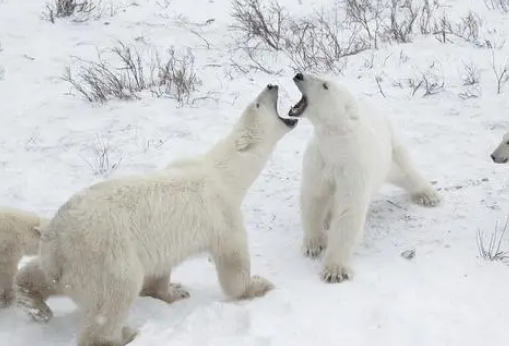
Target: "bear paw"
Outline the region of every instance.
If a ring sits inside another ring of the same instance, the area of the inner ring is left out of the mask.
[[[247,291],[242,298],[247,298],[247,299],[264,296],[264,295],[275,287],[270,281],[266,279],[259,276],[252,276],[250,285],[247,290]]]
[[[315,259],[319,257],[325,249],[327,245],[325,236],[322,235],[322,236],[310,238],[305,237],[304,243],[302,249],[304,256],[309,257]]]
[[[337,264],[326,264],[321,274],[321,278],[324,282],[331,283],[339,283],[346,280],[351,280],[353,277],[353,271],[348,267],[343,265]]]
[[[170,283],[169,288],[167,295],[167,302],[170,303],[180,300],[189,298],[190,297],[190,293],[180,284],[176,283]]]
[[[21,296],[18,298],[17,305],[19,306],[29,314],[34,321],[41,323],[47,323],[53,316],[52,310],[48,307],[46,303],[42,302],[37,302],[32,299]]]
[[[431,188],[426,190],[416,193],[412,195],[412,199],[414,203],[419,204],[423,206],[432,207],[436,206],[440,203],[441,199],[440,195],[433,189]]]

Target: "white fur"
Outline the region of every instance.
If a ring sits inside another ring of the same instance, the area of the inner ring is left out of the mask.
[[[508,162],[509,160],[509,132],[506,132],[498,146],[495,149],[490,156],[495,163],[504,164]]]
[[[24,255],[36,255],[38,250],[40,235],[40,227],[44,227],[48,220],[40,217],[35,213],[10,207],[2,207],[0,210],[0,307],[9,307],[13,302],[15,297],[13,285],[19,262]]]
[[[332,81],[305,73],[302,81],[294,78],[296,85],[307,99],[308,105],[302,116],[310,120],[314,128],[314,133],[304,154],[301,193],[302,220],[305,233],[304,238],[303,250],[306,256],[317,257],[326,247],[324,268],[321,275],[322,279],[327,282],[340,282],[345,279],[349,279],[353,274],[349,264],[352,254],[362,237],[367,211],[373,196],[384,182],[388,181],[408,191],[416,202],[425,205],[434,206],[441,200],[429,182],[422,177],[410,159],[405,149],[396,138],[387,117],[378,114],[356,99],[344,88]]]
[[[170,283],[171,269],[189,257],[202,252],[210,253],[216,265],[219,282],[224,293],[235,299],[244,299],[262,296],[274,287],[267,279],[251,275],[247,236],[241,211],[241,203],[248,189],[260,173],[277,143],[291,129],[280,120],[277,111],[277,87],[268,86],[245,110],[230,134],[220,141],[207,153],[192,159],[180,160],[163,170],[153,174],[110,180],[93,186],[71,197],[58,211],[45,230],[41,239],[40,261],[33,261],[21,270],[17,283],[21,297],[20,301],[37,320],[46,321],[51,317],[51,311],[44,300],[57,293],[70,297],[84,313],[83,325],[78,342],[79,346],[122,346],[135,338],[137,331],[124,324],[130,307],[139,294],[153,297],[170,303],[189,295],[180,285]]]

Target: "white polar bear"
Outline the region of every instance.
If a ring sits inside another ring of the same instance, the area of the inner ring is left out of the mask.
[[[302,94],[301,100],[290,110],[289,115],[295,117],[303,116],[309,119],[314,127],[314,134],[308,145],[304,155],[301,192],[301,207],[303,227],[305,232],[303,250],[306,256],[317,257],[326,247],[324,268],[321,274],[322,279],[327,282],[339,282],[352,277],[353,273],[349,266],[349,260],[356,246],[361,240],[368,210],[372,198],[384,181],[388,181],[406,190],[412,194],[414,201],[427,206],[433,206],[439,203],[440,198],[431,185],[418,171],[410,159],[406,151],[396,137],[387,118],[377,114],[358,101],[344,88],[330,80],[310,74],[297,73],[293,79]]]
[[[38,250],[41,231],[40,227],[44,227],[49,220],[39,216],[35,213],[11,207],[0,207],[0,307],[9,307],[14,301],[15,296],[13,285],[18,268],[19,262],[23,256],[36,255]]]
[[[136,337],[137,331],[125,325],[129,309],[140,293],[171,303],[189,295],[183,288],[169,283],[172,268],[195,253],[208,252],[213,258],[222,290],[226,295],[236,299],[246,299],[262,296],[274,287],[267,279],[251,275],[247,236],[240,206],[248,189],[260,173],[279,140],[297,124],[297,120],[280,118],[277,111],[278,86],[269,84],[245,110],[229,135],[220,141],[207,153],[192,159],[176,161],[174,165],[152,174],[111,180],[93,186],[71,197],[58,211],[44,231],[41,240],[39,260],[31,262],[21,269],[16,282],[19,292],[21,305],[27,307],[34,318],[46,322],[51,316],[51,311],[44,301],[53,294],[63,294],[71,298],[84,313],[83,325],[78,342],[79,346],[124,346]]]
[[[490,156],[493,161],[494,162],[500,164],[504,164],[508,162],[509,160],[509,132],[506,132],[502,138],[501,142],[499,144],[495,149]]]

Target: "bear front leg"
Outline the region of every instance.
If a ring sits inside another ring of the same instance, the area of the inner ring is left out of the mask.
[[[327,244],[327,236],[326,231],[329,227],[334,188],[332,181],[326,178],[323,173],[324,164],[321,158],[312,145],[306,151],[304,158],[303,173],[300,197],[301,217],[304,230],[304,238],[302,248],[303,254],[308,257],[315,258],[321,255]]]
[[[230,229],[221,231],[216,243],[211,250],[212,257],[215,264],[220,284],[224,294],[235,299],[247,299],[264,296],[269,291],[273,289],[274,285],[268,280],[258,276],[251,277],[249,252],[247,242],[247,237],[241,216],[237,216]]]
[[[145,277],[144,284],[139,296],[147,296],[164,301],[170,304],[176,301],[184,299],[191,297],[189,293],[182,285],[175,283],[170,283],[170,274],[162,276],[158,277]]]
[[[321,276],[322,280],[329,283],[337,283],[353,278],[353,272],[349,265],[350,259],[356,247],[362,238],[364,226],[369,204],[369,198],[366,196],[358,196],[354,199],[351,194],[340,197],[336,197],[339,202],[334,212],[328,237],[328,243],[324,258],[324,267]]]

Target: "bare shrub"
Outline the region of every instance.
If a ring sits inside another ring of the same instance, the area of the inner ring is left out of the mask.
[[[276,2],[272,2],[263,6],[259,0],[234,0],[232,8],[232,16],[235,23],[231,26],[234,31],[240,34],[239,42],[235,43],[234,50],[241,51],[241,63],[234,58],[231,58],[231,65],[233,69],[244,74],[250,71],[261,71],[270,74],[276,74],[280,72],[271,69],[263,61],[262,55],[271,51],[280,51],[284,49],[284,39],[289,26],[288,20],[289,16],[285,9]]]
[[[326,70],[338,72],[345,66],[344,57],[351,56],[370,48],[369,44],[354,31],[348,29],[340,15],[339,1],[336,1],[334,6],[300,19],[291,18],[286,10],[275,1],[267,5],[262,5],[260,0],[234,0],[232,16],[235,22],[233,28],[240,34],[241,42],[235,46],[235,50],[242,50],[245,60],[249,61],[248,66],[234,62],[234,67],[240,71],[259,70],[268,73],[277,73],[263,63],[260,53],[273,51],[280,52],[292,61],[294,70]]]
[[[282,50],[283,36],[286,27],[286,23],[288,16],[287,12],[276,2],[272,2],[267,5],[261,5],[259,0],[233,0],[233,11],[232,16],[235,22],[233,28],[245,35],[245,45],[249,45],[252,41],[264,43],[268,48],[276,50]]]
[[[453,23],[444,12],[439,18],[434,21],[432,32],[439,42],[444,43],[450,43],[454,37],[459,38],[478,47],[487,47],[491,44],[488,40],[483,42],[480,36],[481,33],[482,21],[480,17],[471,11],[469,11],[466,15],[460,18],[460,22]]]
[[[479,98],[482,94],[482,92],[480,84],[475,84],[477,85],[466,86],[465,90],[460,93],[459,92],[459,97],[463,99]]]
[[[436,10],[441,7],[437,0],[344,0],[345,4],[347,21],[356,24],[365,34],[370,43],[375,49],[379,48],[379,41],[386,42],[406,43],[411,42],[414,34],[419,32],[424,35],[432,34],[442,43],[450,42],[449,36],[455,36],[473,44],[480,45],[480,29],[482,22],[480,18],[471,11],[457,23],[452,22],[445,13],[439,16],[435,15]]]
[[[339,13],[339,7],[336,6],[317,12],[312,16],[291,22],[290,30],[293,34],[287,40],[285,53],[292,62],[294,70],[307,70],[330,71],[340,73],[346,65],[346,58],[360,53],[370,48],[370,44],[360,35],[356,31],[352,31],[345,27],[342,19]]]
[[[509,63],[506,57],[506,60],[503,66],[498,65],[497,66],[494,49],[492,52],[492,69],[496,78],[497,94],[500,94],[504,86],[509,80]]]
[[[395,42],[399,43],[410,42],[412,35],[420,24],[422,31],[433,32],[430,27],[434,10],[439,6],[437,1],[429,0],[334,0],[332,4],[310,14],[299,18],[292,18],[287,11],[276,2],[265,5],[259,0],[234,0],[233,11],[234,27],[242,39],[241,46],[237,45],[235,49],[243,48],[245,57],[252,62],[255,69],[270,72],[268,68],[263,65],[253,52],[261,52],[265,49],[279,52],[290,59],[294,70],[309,70],[342,72],[347,63],[347,58],[372,48],[378,49],[380,42]]]
[[[482,21],[479,16],[470,11],[467,15],[461,18],[461,22],[457,24],[457,27],[454,33],[459,37],[463,38],[465,41],[476,44],[480,41],[480,29],[482,25]]]
[[[125,100],[138,98],[138,93],[144,90],[148,90],[158,96],[168,96],[174,98],[181,104],[187,103],[190,96],[199,82],[194,70],[194,57],[189,50],[184,54],[177,54],[175,48],[171,48],[163,59],[157,50],[150,55],[150,49],[142,51],[131,45],[119,42],[117,46],[103,53],[98,52],[98,62],[78,59],[77,76],[72,73],[71,68],[67,67],[63,79],[68,82],[83,96],[90,102],[104,102],[112,97]],[[103,58],[109,54],[109,58]]]
[[[380,75],[375,75],[374,78],[377,85],[378,90],[381,95],[385,98],[387,97],[385,93],[381,84],[382,80],[382,77],[378,76]]]
[[[156,72],[155,79],[153,75],[150,84],[150,90],[158,96],[168,95],[174,98],[181,104],[189,102],[190,95],[196,90],[196,87],[200,82],[194,70],[194,56],[190,50],[181,56],[176,51],[174,47],[168,50],[168,55],[164,61],[157,52],[156,54],[155,64],[152,65]]]
[[[503,229],[499,230],[497,222],[495,228],[489,237],[489,243],[485,244],[484,234],[482,230],[478,229],[477,236],[477,241],[479,253],[480,257],[485,260],[494,261],[501,261],[506,264],[509,264],[509,251],[502,250],[502,242],[507,228],[508,222],[506,221]]]
[[[435,75],[427,75],[423,73],[422,76],[423,88],[424,90],[423,97],[425,97],[437,94],[443,91],[445,83]]]
[[[433,27],[433,31],[432,29],[433,34],[438,41],[442,43],[447,43],[451,41],[447,37],[453,33],[452,23],[446,14],[444,13],[438,19],[434,20]]]
[[[114,154],[109,144],[103,141],[100,136],[97,136],[97,142],[92,148],[91,146],[92,157],[91,159],[83,158],[88,166],[92,171],[94,175],[107,176],[119,167],[123,159],[123,157],[118,154]],[[114,157],[111,157],[113,153]]]
[[[117,13],[120,8],[125,6],[114,2],[108,2],[107,4],[103,4],[101,0],[53,0],[53,3],[46,3],[45,7],[42,13],[42,19],[55,23],[56,19],[61,18],[69,18],[74,22],[84,22],[93,19],[97,20],[106,15],[112,17]]]
[[[408,78],[408,85],[411,90],[411,95],[412,97],[416,95],[418,91],[422,91],[422,97],[426,97],[434,95],[444,91],[445,89],[444,87],[445,83],[436,70],[434,62],[427,70],[420,72],[420,76],[416,78]]]
[[[463,71],[459,73],[464,89],[459,95],[463,99],[477,98],[481,96],[480,74],[478,68],[471,62],[467,63],[463,63]]]
[[[359,30],[363,31],[370,43],[375,49],[379,48],[379,41],[386,42],[406,43],[411,42],[413,35],[420,29],[421,34],[429,34],[433,32],[434,18],[434,11],[440,6],[437,0],[345,0],[346,20]]]
[[[43,19],[47,20],[53,23],[55,23],[56,18],[60,18],[69,17],[78,14],[84,15],[87,19],[91,14],[92,12],[98,8],[94,2],[90,0],[54,0],[54,3],[46,3],[45,8],[42,14]]]
[[[429,34],[433,32],[433,28],[435,21],[434,17],[434,13],[440,6],[438,0],[422,0],[422,6],[420,15],[419,22],[420,33],[424,35]]]
[[[424,13],[420,0],[417,5],[413,0],[391,0],[390,6],[389,25],[386,26],[385,33],[389,38],[389,40],[393,40],[399,43],[406,43],[411,41],[411,35],[414,31],[414,26],[418,21],[419,16]]]
[[[505,13],[509,13],[509,0],[484,0],[484,2],[486,6],[489,10],[496,10],[501,11]]]
[[[356,30],[356,26],[362,30],[365,34],[367,39],[372,42],[375,49],[378,48],[378,39],[379,39],[382,22],[383,13],[385,10],[383,2],[386,0],[345,0],[345,7],[346,17],[352,25],[351,28]]]
[[[480,74],[478,68],[471,62],[468,63],[464,63],[463,65],[464,69],[462,75],[461,73],[461,78],[463,86],[469,86],[478,84],[480,81]]]

